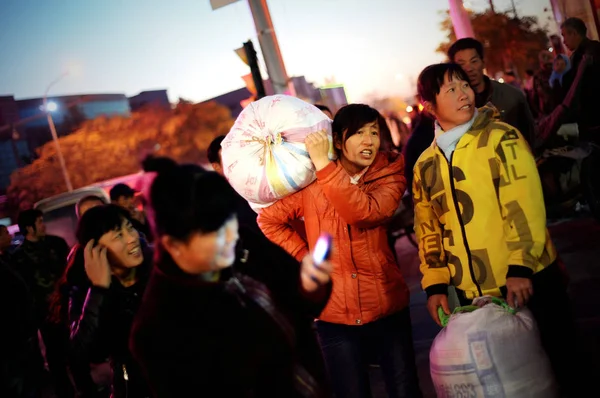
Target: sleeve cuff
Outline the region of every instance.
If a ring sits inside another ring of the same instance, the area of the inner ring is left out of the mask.
[[[441,283],[443,284],[435,284],[428,287],[424,289],[426,293],[428,298],[434,295],[441,294],[448,295],[448,286],[449,285]]]
[[[530,278],[533,274],[533,270],[525,266],[515,265],[510,265],[508,271],[506,275],[506,278],[514,277],[523,278]]]
[[[302,249],[298,251],[298,252],[295,256],[296,260],[300,262],[301,263],[305,256],[309,254],[310,252],[308,248],[307,247],[303,247]]]
[[[316,175],[317,179],[323,179],[327,177],[334,172],[337,167],[336,163],[332,161],[330,161],[328,165],[322,169],[316,172]]]

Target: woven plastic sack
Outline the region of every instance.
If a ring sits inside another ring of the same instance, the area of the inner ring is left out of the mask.
[[[537,327],[530,311],[526,309],[516,311],[509,307],[501,298],[483,297],[475,300],[472,306],[458,307],[451,316],[441,320],[445,327],[436,337],[430,351],[430,373],[439,398],[459,397],[478,398],[550,398],[559,397],[549,362],[540,342]]]
[[[269,206],[274,202],[307,186],[315,180],[315,169],[306,149],[304,141],[309,134],[322,130],[327,132],[331,140],[331,120],[316,107],[297,98],[283,95],[265,97],[248,105],[242,112],[222,143],[222,160],[225,176],[236,191],[249,202],[254,211]],[[330,144],[330,158],[334,159],[334,148]]]

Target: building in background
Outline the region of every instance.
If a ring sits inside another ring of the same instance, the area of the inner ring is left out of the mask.
[[[129,105],[132,112],[137,111],[147,106],[156,106],[168,109],[172,108],[171,107],[166,88],[160,90],[155,90],[143,91],[136,95],[129,98]]]
[[[32,162],[36,149],[52,139],[46,115],[43,109],[43,98],[16,99],[12,96],[2,96],[0,100],[0,194],[5,192],[10,183],[10,174],[16,169]],[[83,95],[59,96],[48,98],[48,104],[53,108],[52,117],[57,129],[58,136],[66,136],[78,128],[82,122],[101,116],[130,115],[131,111],[128,98],[123,94],[85,94]]]
[[[320,95],[321,99],[320,103],[327,106],[332,111],[334,115],[340,108],[348,104],[344,86],[340,84],[335,85],[330,85],[322,87],[319,90]]]
[[[600,0],[550,0],[552,6],[554,17],[559,27],[568,17],[576,17],[582,19],[586,24],[588,31],[588,37],[595,40],[600,40]]]
[[[10,181],[10,175],[12,171],[23,165],[26,159],[30,158],[30,151],[27,142],[23,140],[18,130],[19,110],[16,102],[13,96],[2,96],[0,99],[0,192],[4,192]],[[2,213],[0,210],[0,218],[2,218]]]
[[[342,106],[347,104],[347,101],[343,85],[332,85],[320,88],[315,87],[313,83],[307,81],[304,76],[291,77],[297,97],[309,103],[327,105],[334,113]],[[233,118],[237,118],[243,109],[243,103],[249,99],[253,95],[247,86],[221,95],[210,99],[205,102],[214,101],[228,108],[231,113]],[[270,80],[264,80],[264,84],[266,95],[273,95],[273,90]]]

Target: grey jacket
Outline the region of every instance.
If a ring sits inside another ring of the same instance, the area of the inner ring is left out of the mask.
[[[485,106],[489,101],[499,111],[501,120],[506,123],[511,125],[518,129],[531,146],[535,136],[534,132],[535,126],[533,117],[524,93],[520,90],[512,85],[500,83],[486,77],[486,85],[491,84],[491,91],[490,95],[484,103],[476,103],[477,107]]]

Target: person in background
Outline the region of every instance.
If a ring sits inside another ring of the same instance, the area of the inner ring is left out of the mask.
[[[247,201],[243,197],[236,193],[237,197],[237,215],[239,224],[251,229],[256,233],[262,234],[257,222],[257,213],[252,209]],[[222,152],[221,144],[226,137],[223,135],[215,138],[210,144],[207,151],[207,157],[214,171],[215,171],[222,176],[224,176],[222,165],[221,150]]]
[[[323,360],[312,327],[312,322],[326,304],[331,291],[330,273],[331,267],[328,261],[315,263],[309,255],[298,262],[283,250],[237,222],[238,197],[224,177],[195,165],[182,165],[158,173],[149,190],[150,214],[156,229],[157,243],[156,261],[142,305],[136,317],[130,338],[131,350],[143,370],[155,397],[185,397],[196,394],[205,397],[329,397]]]
[[[332,125],[333,143],[339,159],[334,162],[328,159],[330,140],[324,132],[313,133],[305,139],[307,149],[316,169],[317,180],[307,187],[278,201],[260,212],[259,224],[267,237],[300,261],[314,246],[321,232],[332,235],[335,248],[331,261],[333,265],[333,291],[330,300],[316,322],[318,335],[335,393],[337,398],[370,397],[367,357],[375,357],[380,366],[389,396],[421,397],[415,362],[409,306],[409,292],[387,238],[387,227],[398,207],[405,188],[404,167],[401,153],[380,152],[380,132],[387,127],[384,119],[377,110],[363,104],[351,104],[341,108],[336,114]],[[303,239],[291,226],[291,221],[302,217],[306,222],[307,239]]]
[[[67,243],[63,238],[46,234],[46,226],[43,219],[43,213],[38,210],[32,209],[21,212],[18,217],[18,223],[21,233],[24,237],[24,242],[16,249],[12,258],[15,271],[22,277],[29,289],[33,300],[35,321],[36,326],[39,330],[45,347],[45,355],[56,395],[60,397],[70,397],[74,393],[68,373],[66,330],[48,320],[49,312],[49,300],[59,278],[65,270],[69,248]]]
[[[543,50],[538,54],[539,68],[534,75],[532,103],[532,109],[538,119],[548,115],[554,110],[557,105],[562,99],[553,97],[552,89],[550,86],[550,78],[553,72],[553,54],[547,50]]]
[[[142,237],[150,243],[153,241],[153,237],[151,229],[145,213],[137,209],[135,199],[136,191],[127,185],[122,183],[118,183],[110,191],[109,196],[110,194],[111,203],[118,205],[128,211],[130,215],[131,222],[135,229],[142,234]]]
[[[435,137],[434,118],[425,111],[421,111],[421,116],[417,125],[415,125],[411,134],[403,151],[405,163],[405,169],[404,173],[407,183],[407,190],[409,195],[405,196],[407,206],[412,204],[412,194],[413,172],[414,167],[418,159],[421,155],[432,143]]]
[[[485,64],[484,59],[484,49],[482,43],[472,38],[464,38],[456,41],[448,51],[448,56],[451,61],[460,65],[469,77],[470,86],[475,93],[475,106],[479,108],[484,106],[490,102],[499,111],[501,120],[517,128],[532,146],[534,138],[534,120],[523,92],[510,84],[502,84],[484,75]]]
[[[380,151],[395,151],[401,153],[410,135],[410,131],[407,125],[396,116],[395,115],[391,115],[385,118],[386,122],[387,128],[380,132],[382,133]]]
[[[130,221],[130,213],[121,207],[112,204],[91,208],[80,219],[77,230],[78,251],[69,267],[67,277],[70,289],[68,293],[69,303],[67,309],[60,309],[59,314],[68,314],[70,329],[70,353],[73,363],[85,364],[109,357],[112,371],[112,398],[142,398],[150,395],[143,377],[128,348],[128,340],[133,320],[141,302],[151,268],[152,255],[144,251],[137,231]],[[97,389],[87,376],[78,380],[86,383],[78,385],[78,389],[86,396],[93,396]]]
[[[414,169],[413,198],[415,206],[415,230],[419,244],[423,287],[428,297],[427,307],[432,318],[439,324],[438,307],[450,315],[447,293],[449,285],[454,285],[461,305],[468,305],[476,297],[488,295],[506,298],[512,308],[528,307],[537,323],[542,344],[549,358],[561,389],[568,395],[576,391],[577,361],[572,352],[575,339],[575,328],[566,288],[567,280],[558,261],[556,250],[547,231],[544,201],[536,163],[529,146],[517,129],[496,119],[494,108],[475,108],[475,95],[469,84],[470,77],[456,64],[436,64],[423,69],[418,80],[418,89],[426,110],[436,118],[435,142],[420,157]]]
[[[534,70],[530,69],[525,70],[526,77],[523,82],[523,89],[526,93],[531,91],[533,88],[533,82]]]
[[[157,173],[162,171],[167,170],[177,165],[177,162],[171,158],[164,156],[159,156],[149,155],[143,160],[142,165],[143,171],[146,173],[150,173],[154,172]]]
[[[515,71],[509,70],[504,73],[504,84],[508,84],[520,90],[522,90],[521,86],[518,81],[514,72]]]
[[[39,348],[33,301],[28,286],[22,278],[15,270],[8,257],[0,256],[0,312],[2,316],[3,333],[0,342],[0,397],[31,398],[40,394],[42,385],[43,362]],[[10,246],[10,239],[6,239],[6,235],[11,238],[6,226],[0,225],[0,252]]]
[[[600,92],[600,42],[587,38],[587,29],[585,24],[580,18],[568,18],[561,24],[561,31],[565,45],[572,53],[570,58],[571,64],[571,69],[563,76],[563,83],[564,89],[568,89],[573,83],[580,65],[583,61],[585,55],[589,64],[582,78],[581,87],[578,97],[578,108],[577,116],[573,119],[578,125],[580,139],[600,143],[600,118],[598,114],[598,95]]]
[[[9,231],[7,226],[0,224],[0,261],[4,261],[6,263],[10,263],[10,257],[11,255],[10,250],[12,243],[12,236]]]
[[[101,206],[107,204],[104,199],[98,196],[94,195],[89,195],[81,198],[76,204],[76,215],[79,220],[86,211],[94,207]]]
[[[566,96],[568,89],[564,84],[563,80],[564,76],[568,73],[571,68],[570,58],[563,54],[559,54],[554,60],[552,68],[552,72],[548,80],[548,84],[550,88],[551,92],[552,100],[554,104],[559,104]]]
[[[313,105],[316,107],[320,110],[327,116],[332,120],[333,120],[334,116],[330,108],[324,105],[318,104]]]

